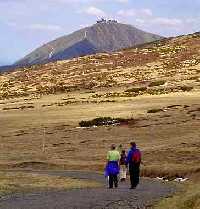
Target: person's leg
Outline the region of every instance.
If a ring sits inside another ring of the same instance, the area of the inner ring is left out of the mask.
[[[123,165],[121,165],[120,168],[120,181],[124,181],[126,178],[125,168],[127,168]]]
[[[132,167],[129,167],[129,171],[130,177],[131,188],[134,188],[134,171]]]
[[[127,167],[125,165],[125,170],[124,175],[125,181],[127,177]]]
[[[126,166],[124,164],[123,169],[123,178],[125,182],[126,179]]]
[[[111,173],[109,176],[109,188],[113,188],[113,175]]]
[[[123,165],[120,165],[120,181],[124,180],[123,179]]]
[[[135,170],[135,185],[136,187],[139,183],[140,173],[140,168],[138,165]]]
[[[123,166],[121,164],[120,169],[120,181],[124,180],[123,179]]]
[[[113,175],[113,177],[115,188],[119,187],[118,186],[118,179],[117,175]]]
[[[135,188],[139,183],[139,179],[140,171],[139,166],[134,166],[133,173],[133,185],[131,185]]]

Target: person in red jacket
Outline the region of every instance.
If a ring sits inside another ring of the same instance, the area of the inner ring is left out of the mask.
[[[139,183],[140,171],[141,155],[141,153],[139,149],[137,149],[136,144],[135,142],[131,142],[130,144],[131,146],[130,151],[129,149],[126,163],[126,165],[130,166],[129,167],[130,179],[131,185],[130,189],[135,189]]]

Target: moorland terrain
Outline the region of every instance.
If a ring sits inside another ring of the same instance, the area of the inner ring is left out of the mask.
[[[1,129],[0,138],[0,166],[3,170],[7,168],[56,169],[97,170],[102,171],[105,164],[105,156],[107,151],[112,143],[121,144],[127,149],[130,141],[135,140],[143,153],[142,175],[151,177],[164,176],[169,178],[182,177],[188,177],[199,182],[200,168],[200,143],[199,139],[200,101],[200,33],[167,39],[109,54],[103,53],[67,60],[29,67],[20,68],[12,72],[8,72],[0,74],[0,125]],[[90,120],[98,117],[108,117],[129,119],[127,123],[115,124],[104,126],[80,127],[79,123],[84,120]],[[199,198],[199,194],[195,188],[195,205]]]

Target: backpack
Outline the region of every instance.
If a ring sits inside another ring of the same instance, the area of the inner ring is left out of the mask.
[[[140,164],[141,162],[141,153],[139,149],[137,149],[133,152],[132,157],[132,162],[135,164]]]

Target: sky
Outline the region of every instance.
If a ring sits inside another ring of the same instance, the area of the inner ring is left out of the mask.
[[[94,24],[98,18],[105,17],[103,18],[115,19],[120,22],[130,24],[143,30],[168,37],[200,31],[200,0],[0,0],[0,65],[12,64],[17,60],[23,57],[38,47],[61,36],[69,34],[81,28]]]

